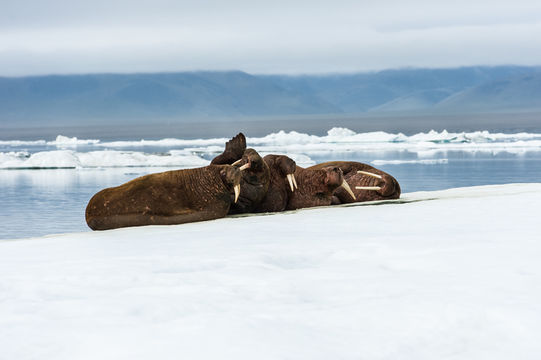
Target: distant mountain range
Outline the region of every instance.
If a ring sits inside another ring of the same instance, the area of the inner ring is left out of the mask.
[[[288,115],[432,112],[437,113],[494,112],[541,109],[541,67],[500,66],[496,67],[468,67],[452,69],[405,69],[353,74],[287,76],[283,75],[251,75],[240,71],[220,72],[197,72],[137,74],[58,75],[14,78],[0,77],[0,125],[25,124],[33,125],[141,122],[184,121],[188,119],[247,117]]]

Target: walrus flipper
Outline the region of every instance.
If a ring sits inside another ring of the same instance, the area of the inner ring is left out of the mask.
[[[223,153],[214,158],[211,162],[212,165],[231,164],[240,159],[246,149],[246,139],[244,133],[239,133],[234,137],[226,143],[225,149]]]

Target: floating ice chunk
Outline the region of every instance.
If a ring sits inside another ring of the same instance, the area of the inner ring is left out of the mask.
[[[333,127],[335,128],[330,129],[327,133],[329,137],[349,137],[355,135],[356,135],[356,133],[350,129],[338,127]]]
[[[79,145],[94,145],[98,144],[101,140],[93,139],[79,139],[76,137],[67,137],[62,135],[58,135],[55,141],[49,142],[46,144],[50,145],[54,145],[58,147],[75,147]]]
[[[203,166],[208,165],[209,161],[194,155],[150,154],[132,151],[119,151],[111,150],[84,152],[77,152],[70,150],[59,150],[55,151],[50,151],[40,152],[30,155],[24,152],[0,153],[0,168],[80,168],[103,167],[177,167],[181,168]]]

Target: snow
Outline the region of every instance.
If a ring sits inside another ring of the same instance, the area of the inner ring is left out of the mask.
[[[31,154],[27,152],[16,152],[0,153],[0,169],[17,169],[32,168],[36,169],[59,168],[82,168],[105,167],[161,167],[168,166],[189,167],[206,166],[209,162],[202,158],[194,155],[173,151],[159,155],[157,154],[147,154],[135,151],[126,151],[108,150],[84,152],[77,152],[73,150],[56,150],[52,151],[42,151]]]
[[[200,223],[120,229],[110,231],[52,235],[41,238],[0,242],[0,359],[431,359],[537,359],[541,349],[541,239],[539,235],[541,184],[511,184],[405,194],[401,200],[385,203],[313,209],[269,215],[233,217]]]

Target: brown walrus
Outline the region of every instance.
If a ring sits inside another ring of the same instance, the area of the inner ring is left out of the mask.
[[[334,161],[319,164],[308,168],[315,170],[331,166],[339,167],[344,172],[344,178],[353,190],[356,200],[355,200],[342,188],[338,188],[334,194],[340,203],[347,203],[368,201],[392,199],[399,199],[401,192],[400,185],[396,179],[387,173],[366,164],[358,162],[342,161]]]
[[[269,168],[270,172],[270,183],[265,197],[255,209],[254,212],[276,212],[285,210],[288,202],[289,196],[298,187],[294,176],[296,169],[296,164],[294,160],[284,155],[272,155],[266,155],[263,159]]]
[[[225,149],[222,154],[215,157],[210,164],[232,164],[237,167],[242,171],[241,184],[241,195],[238,201],[230,208],[229,213],[233,214],[253,212],[255,208],[259,205],[265,196],[269,186],[270,178],[269,168],[258,153],[254,149],[246,148],[246,139],[243,133],[239,133],[234,137],[226,142]]]
[[[93,196],[86,207],[86,220],[89,227],[94,230],[102,230],[132,226],[177,224],[221,218],[227,214],[232,203],[237,200],[240,190],[241,170],[229,165],[211,165],[201,168],[170,171],[143,176],[130,181],[122,185],[102,190]]]
[[[266,195],[270,184],[270,171],[268,166],[258,153],[254,149],[248,148],[244,152],[241,158],[234,163],[233,165],[238,167],[242,172],[240,184],[241,194],[237,202],[231,206],[229,213],[233,214],[254,212]]]
[[[342,170],[335,166],[329,166],[318,169],[306,169],[296,166],[295,177],[298,184],[298,189],[289,195],[289,197],[286,209],[291,210],[310,207],[321,206],[327,206],[333,204],[333,194],[335,190],[341,187],[354,199],[354,194],[344,179]]]

